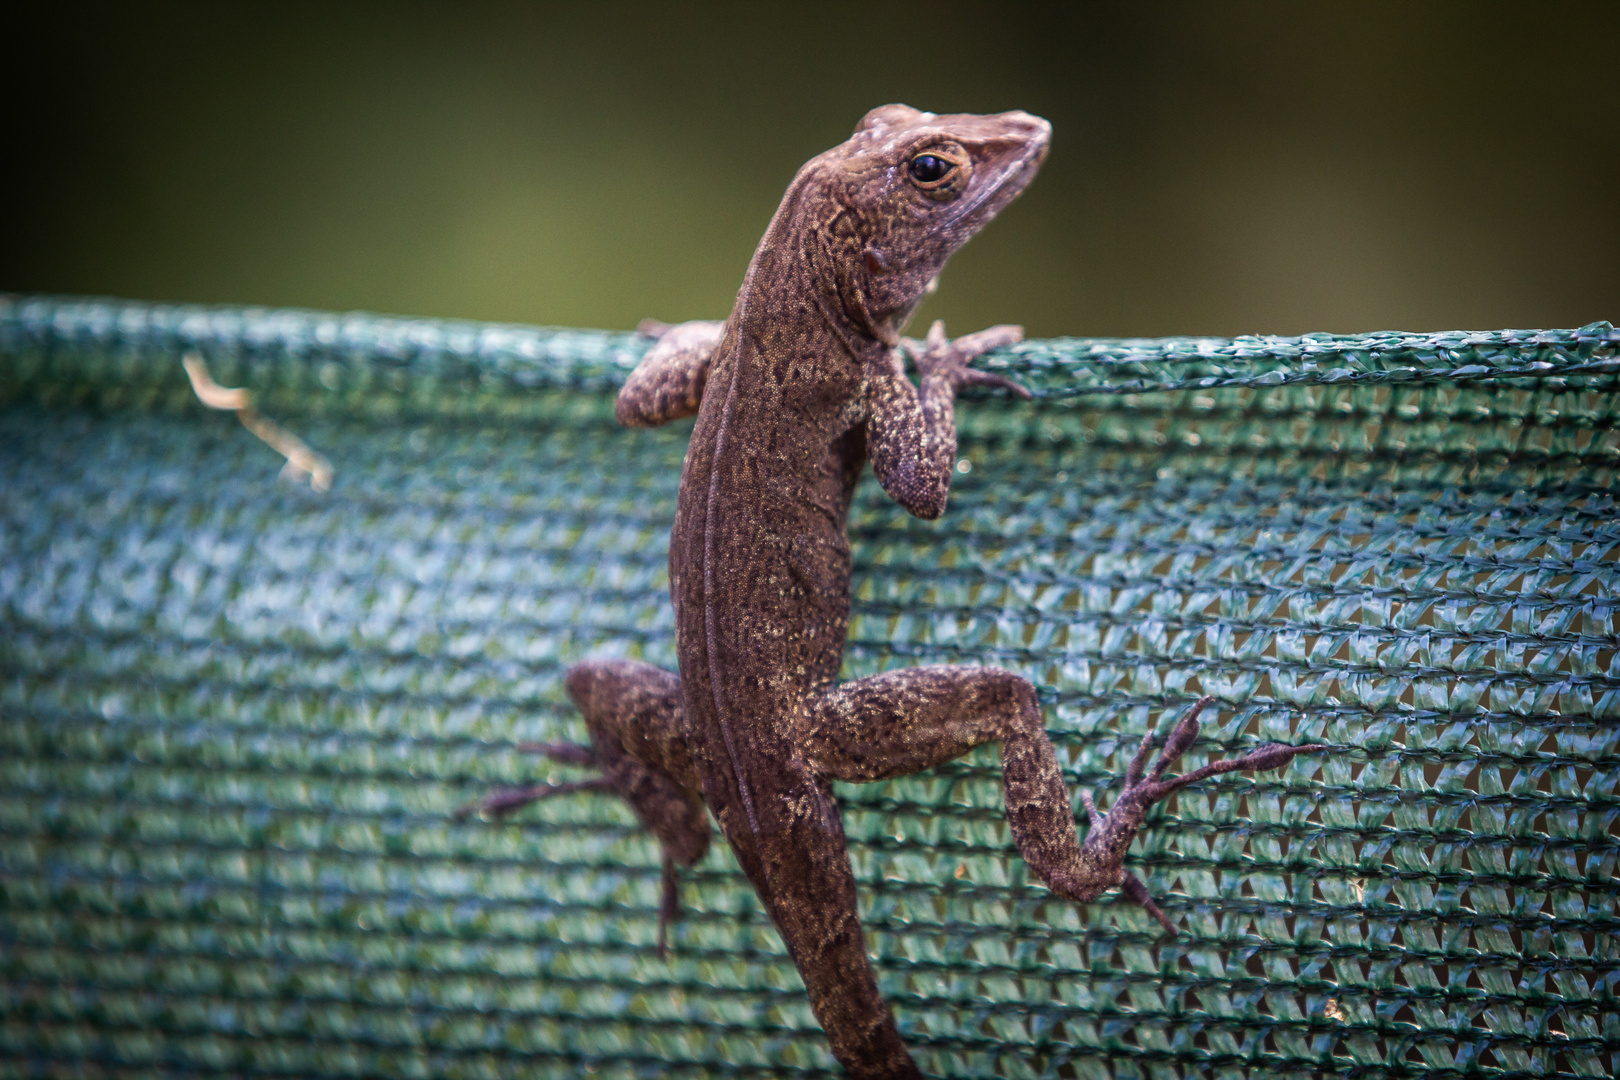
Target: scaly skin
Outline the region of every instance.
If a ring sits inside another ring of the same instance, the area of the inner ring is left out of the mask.
[[[952,253],[1020,193],[1046,156],[1050,125],[1025,113],[937,116],[894,104],[870,112],[850,140],[810,161],[798,172],[755,255],[729,320],[643,328],[660,339],[618,395],[617,416],[628,426],[651,426],[697,411],[669,548],[681,676],[625,661],[586,662],[569,671],[568,688],[592,730],[592,748],[541,747],[554,758],[602,768],[602,780],[496,794],[478,805],[499,815],[540,797],[595,786],[615,789],[659,837],[665,850],[664,924],[675,912],[675,867],[695,863],[710,843],[703,807],[712,813],[789,947],[837,1059],[856,1077],[918,1077],[868,962],[833,781],[871,781],[931,768],[990,740],[1001,743],[1007,817],[1021,856],[1055,893],[1085,902],[1118,885],[1176,932],[1123,861],[1149,805],[1186,783],[1226,770],[1275,768],[1306,747],[1274,746],[1167,781],[1162,773],[1196,737],[1202,701],[1175,729],[1152,772],[1145,772],[1148,739],[1127,773],[1125,789],[1105,818],[1084,795],[1092,826],[1083,846],[1032,684],[1011,672],[978,666],[934,666],[894,671],[837,686],[849,614],[851,559],[845,524],[853,490],[867,459],[886,492],[909,511],[930,520],[944,512],[955,455],[954,397],[965,384],[993,385],[1024,393],[1015,383],[967,366],[977,354],[1020,340],[1019,327],[997,327],[951,342],[937,322],[923,344],[899,336],[910,313]],[[917,361],[920,386],[906,379],[901,349]]]

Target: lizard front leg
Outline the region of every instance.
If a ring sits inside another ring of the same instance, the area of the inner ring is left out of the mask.
[[[1136,877],[1124,869],[1125,856],[1149,806],[1183,786],[1222,772],[1279,768],[1295,754],[1321,747],[1272,745],[1234,759],[1220,761],[1167,781],[1162,774],[1198,736],[1197,715],[1210,700],[1205,698],[1175,727],[1156,765],[1145,771],[1152,735],[1146,738],[1126,773],[1125,789],[1106,818],[1098,813],[1088,793],[1082,796],[1092,825],[1082,845],[1076,832],[1071,800],[1038,707],[1033,686],[1020,676],[997,668],[931,666],[893,671],[843,684],[812,702],[810,728],[803,750],[807,765],[820,776],[859,783],[898,776],[937,766],[989,741],[1001,742],[1006,815],[1021,857],[1056,894],[1085,903],[1119,885],[1131,900],[1141,903],[1172,935],[1177,931]]]
[[[962,386],[977,385],[1005,388],[1028,399],[1029,391],[1007,377],[969,367],[968,362],[982,353],[1022,341],[1022,327],[1010,325],[996,326],[949,341],[942,321],[935,321],[924,344],[906,339],[902,345],[914,356],[920,373],[920,388],[906,377],[898,351],[888,351],[871,379],[867,427],[868,453],[878,480],[888,494],[915,516],[931,520],[943,514],[956,453],[953,399]]]
[[[638,328],[639,332],[657,340],[622,386],[615,402],[615,416],[624,426],[639,427],[655,426],[698,412],[712,357],[723,338],[725,323],[716,321],[694,321],[673,325],[646,319]]]

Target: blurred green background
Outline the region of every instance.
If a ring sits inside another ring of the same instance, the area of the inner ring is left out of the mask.
[[[945,316],[958,332],[995,321],[1023,321],[1032,334],[1129,335],[1570,326],[1620,315],[1620,92],[1612,72],[1620,4],[1094,4],[1067,8],[934,2],[886,6],[390,4],[51,4],[8,16],[3,74],[10,156],[0,228],[0,288],[172,300],[290,305],[601,327],[725,314],[758,237],[798,164],[844,137],[868,107],[893,100],[941,111],[1024,108],[1052,119],[1057,137],[1044,173],[1021,202],[957,257],[922,317]]]

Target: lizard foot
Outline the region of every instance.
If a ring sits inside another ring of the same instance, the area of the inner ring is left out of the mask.
[[[969,362],[984,353],[1020,342],[1023,338],[1023,327],[1015,325],[998,325],[952,340],[947,338],[943,320],[935,320],[924,342],[904,338],[901,342],[925,377],[931,374],[941,375],[951,380],[953,388],[958,390],[965,386],[978,386],[1003,389],[1026,399],[1033,397],[1030,391],[1011,378],[997,373],[969,367]]]
[[[457,820],[463,820],[476,813],[499,819],[534,802],[553,796],[577,791],[612,790],[612,785],[605,777],[591,780],[558,784],[542,784],[519,788],[501,789],[484,798],[467,803],[453,812],[452,817]]]
[[[1242,756],[1214,762],[1171,779],[1163,779],[1164,772],[1196,741],[1200,728],[1197,717],[1213,699],[1207,696],[1200,699],[1185,718],[1172,729],[1162,751],[1150,770],[1145,767],[1155,741],[1152,728],[1146,733],[1126,772],[1124,789],[1107,816],[1100,814],[1089,791],[1081,795],[1091,826],[1083,850],[1105,870],[1111,867],[1124,875],[1119,882],[1122,893],[1143,907],[1174,937],[1179,930],[1153,900],[1142,880],[1122,867],[1125,853],[1140,827],[1148,807],[1181,788],[1212,776],[1234,771],[1261,771],[1279,768],[1299,753],[1327,749],[1318,745],[1291,746],[1273,743]]]
[[[542,784],[499,790],[483,798],[465,804],[451,813],[454,820],[463,820],[475,814],[500,819],[534,802],[557,795],[580,791],[611,790],[613,786],[605,776],[590,780],[559,784]],[[589,747],[568,743],[549,744],[524,743],[517,746],[521,752],[541,754],[560,763],[590,767],[598,764],[595,754]]]
[[[532,784],[527,787],[508,787],[461,805],[449,816],[461,822],[477,813],[482,818],[500,819],[544,798],[575,792],[612,792],[628,801],[634,810],[640,810],[632,798],[626,797],[608,776],[599,776],[589,780],[573,780],[567,784]],[[663,878],[658,909],[658,959],[663,960],[669,952],[669,926],[680,915],[679,868],[664,837],[659,836],[663,850]],[[518,750],[545,756],[558,763],[589,767],[601,767],[601,763],[592,748],[574,743],[518,743]],[[708,844],[708,837],[704,836],[698,853],[682,852],[691,864]]]

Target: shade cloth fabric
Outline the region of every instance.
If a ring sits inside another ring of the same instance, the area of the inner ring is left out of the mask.
[[[503,824],[451,818],[453,808],[496,787],[587,775],[521,751],[524,741],[586,740],[560,679],[573,661],[621,655],[675,667],[665,559],[689,421],[643,432],[615,426],[611,397],[647,344],[630,334],[292,311],[0,295],[0,1054],[6,1075],[235,1075],[252,1077],[837,1076],[785,949],[723,843],[685,877],[668,959],[658,958],[659,851],[621,802],[599,793],[549,800]],[[1029,384],[1036,401],[982,396],[959,407],[960,461],[943,521],[914,521],[865,480],[851,517],[857,572],[845,677],[921,663],[995,663],[1034,680],[1072,790],[1093,789],[1103,807],[1142,733],[1209,693],[1219,702],[1183,768],[1271,740],[1327,744],[1278,772],[1205,781],[1154,811],[1131,860],[1183,934],[1173,941],[1140,909],[1114,898],[1081,908],[1051,896],[1017,859],[1003,819],[995,748],[914,778],[838,788],[880,984],[925,1072],[954,1077],[1574,1076],[1598,1080],[1620,1073],[1620,657],[1615,628],[1620,592],[1620,333],[1602,323],[1569,331],[1029,342],[980,361]],[[282,458],[230,416],[200,404],[180,363],[190,353],[334,466],[330,491],[278,478]]]

